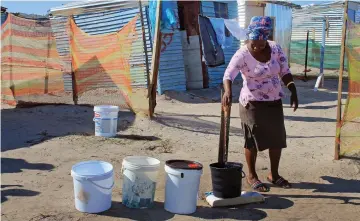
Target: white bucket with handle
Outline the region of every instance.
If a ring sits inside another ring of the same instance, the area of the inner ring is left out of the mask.
[[[148,208],[152,206],[154,199],[156,187],[158,173],[160,165],[160,161],[154,158],[143,156],[131,156],[123,159],[122,165],[123,182],[122,193],[122,202],[126,207],[135,209],[142,208]]]
[[[112,137],[116,136],[117,131],[117,127],[118,117],[119,107],[117,106],[105,105],[94,106],[94,117],[93,121],[95,122],[95,136],[110,137]]]
[[[164,207],[166,211],[177,214],[191,214],[195,212],[197,208],[198,192],[199,191],[200,179],[203,172],[203,168],[202,164],[193,161],[181,160],[167,160],[165,166],[166,176],[165,199]]]
[[[85,162],[81,162],[73,166],[71,171],[71,175],[73,178],[74,185],[75,205],[76,209],[82,212],[91,213],[99,213],[107,210],[111,207],[112,197],[112,190],[114,186],[113,170],[113,166],[109,163],[102,161],[87,161]]]

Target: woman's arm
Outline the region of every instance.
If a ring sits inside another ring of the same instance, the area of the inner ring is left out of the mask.
[[[222,105],[227,107],[230,103],[232,99],[232,83],[235,79],[241,70],[240,70],[244,65],[243,56],[240,50],[232,57],[232,58],[224,74],[223,80],[224,90],[224,95],[222,101]]]
[[[294,107],[294,111],[296,111],[298,107],[298,102],[296,86],[295,86],[292,74],[291,75],[290,69],[288,64],[288,60],[281,47],[279,46],[281,45],[277,45],[278,53],[278,60],[280,67],[280,71],[279,75],[281,78],[284,84],[290,90],[291,94],[290,103],[292,108],[293,107]]]
[[[224,95],[222,99],[222,104],[224,107],[229,106],[232,100],[232,81],[228,80],[224,80]]]

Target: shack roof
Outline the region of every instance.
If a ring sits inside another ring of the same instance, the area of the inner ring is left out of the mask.
[[[120,9],[133,8],[139,7],[139,1],[131,0],[88,0],[86,1],[76,2],[67,4],[57,7],[51,8],[49,11],[50,15],[55,16],[68,16],[81,14],[95,12],[108,11]],[[144,6],[148,5],[148,0],[141,0],[143,6]]]
[[[297,9],[301,9],[301,6],[297,4],[287,1],[277,1],[265,0],[267,1],[263,1],[261,2],[275,4],[280,5],[287,6],[291,8]]]

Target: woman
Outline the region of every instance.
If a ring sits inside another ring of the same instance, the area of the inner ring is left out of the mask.
[[[282,148],[286,148],[286,135],[282,103],[281,99],[284,95],[280,79],[291,92],[290,105],[296,110],[298,106],[298,102],[296,88],[289,68],[287,59],[280,46],[274,42],[267,40],[272,28],[271,19],[268,17],[253,17],[248,28],[247,39],[246,44],[237,51],[231,60],[226,70],[223,78],[225,91],[222,101],[222,106],[228,106],[232,98],[232,83],[240,71],[243,79],[243,87],[240,93],[240,116],[244,133],[245,145],[245,155],[249,171],[246,179],[253,189],[261,192],[265,192],[269,191],[269,187],[260,181],[255,170],[255,165],[258,151],[263,151],[269,148],[269,154],[271,167],[271,171],[267,178],[269,182],[284,188],[290,188],[291,184],[287,180],[280,176],[278,170]]]

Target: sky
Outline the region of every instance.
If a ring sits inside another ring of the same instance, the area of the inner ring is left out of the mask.
[[[61,4],[66,4],[72,1],[53,1],[55,0],[47,1],[28,1],[8,0],[1,0],[1,6],[6,7],[9,12],[18,12],[30,14],[46,15],[49,9],[55,7],[63,5]]]
[[[63,0],[52,0],[34,1],[30,0],[26,1],[12,0],[1,0],[1,6],[8,8],[9,13],[10,12],[18,12],[30,14],[34,14],[43,15],[47,14],[48,10],[53,7],[62,6],[60,5],[65,4],[73,1],[75,0],[67,0],[69,1]],[[297,1],[295,0],[294,3],[302,5],[310,4],[316,2],[316,0],[301,0]],[[319,2],[323,2],[325,1],[321,1]]]

